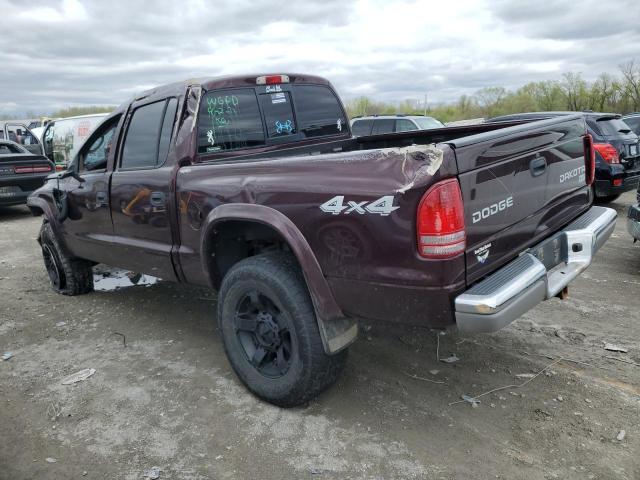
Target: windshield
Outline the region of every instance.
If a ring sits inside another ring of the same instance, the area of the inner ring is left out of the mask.
[[[427,129],[440,128],[445,126],[441,122],[431,117],[421,117],[413,119],[418,125],[422,129]]]

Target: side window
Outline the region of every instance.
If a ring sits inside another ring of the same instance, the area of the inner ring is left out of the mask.
[[[410,120],[404,119],[400,119],[396,120],[396,126],[395,131],[398,132],[405,132],[417,130],[417,127]]]
[[[199,109],[198,120],[198,153],[211,153],[265,145],[265,136],[257,98],[254,89],[232,89],[228,90],[216,90],[208,92],[204,95]]]
[[[394,131],[395,123],[395,119],[375,119],[373,128],[372,135],[391,133]]]
[[[640,134],[640,116],[636,117],[628,118],[624,120],[625,122],[636,134]]]
[[[13,124],[15,125],[8,125],[9,138],[19,144],[24,145],[35,145],[40,143],[37,139],[25,126],[21,125]]]
[[[295,121],[289,92],[279,92],[260,95],[260,100],[266,123],[268,138],[274,138],[288,136],[297,133],[296,125]]]
[[[106,169],[108,157],[111,150],[114,146],[114,134],[120,117],[118,117],[111,122],[97,133],[98,137],[93,137],[93,140],[89,140],[89,145],[84,147],[79,157],[80,162],[79,167],[79,172],[102,170]]]
[[[125,169],[147,168],[156,166],[157,161],[159,137],[165,108],[167,101],[161,101],[142,106],[134,110],[127,132],[124,144],[120,166]]]
[[[352,126],[352,134],[355,136],[366,136],[371,134],[373,124],[373,120],[369,119],[364,120],[355,120]]]
[[[313,137],[346,133],[346,128],[347,120],[341,106],[340,102],[331,89],[324,86],[300,85],[294,87],[293,92],[300,132],[307,137]]]
[[[177,98],[171,98],[167,104],[163,121],[158,150],[157,165],[162,165],[166,160],[170,144],[176,114],[177,104]]]

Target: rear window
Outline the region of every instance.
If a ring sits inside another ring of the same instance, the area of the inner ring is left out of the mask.
[[[338,100],[334,94],[329,88],[322,86],[295,86],[293,89],[294,99],[299,117],[299,124],[301,133],[306,137],[312,137],[341,134],[346,128],[346,118]]]
[[[422,129],[426,129],[441,128],[445,126],[439,121],[431,117],[424,117],[422,118],[416,118],[415,121],[419,126]]]
[[[262,109],[264,113],[267,132],[269,138],[290,136],[297,133],[296,123],[294,118],[293,109],[289,92],[278,92],[260,95]]]
[[[264,145],[265,139],[256,93],[253,89],[234,89],[232,90],[219,90],[208,92],[204,97],[199,111],[198,132],[198,153],[209,153]]]
[[[345,116],[338,99],[329,88],[322,86],[292,85],[283,86],[280,90],[267,93],[257,93],[254,88],[240,89],[213,90],[204,94],[198,117],[198,153],[206,154],[262,146],[268,142],[286,139],[293,141],[308,138],[346,133],[347,125]]]
[[[601,132],[605,135],[615,136],[621,134],[627,134],[631,132],[630,128],[623,120],[619,119],[605,119],[601,120],[597,120],[596,124]]]

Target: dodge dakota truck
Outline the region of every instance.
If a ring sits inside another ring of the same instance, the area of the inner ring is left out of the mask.
[[[302,404],[332,385],[346,363],[347,347],[356,339],[358,319],[398,322],[436,329],[456,328],[465,333],[492,332],[512,322],[541,301],[566,294],[568,283],[585,269],[614,229],[615,210],[593,206],[594,148],[581,113],[518,125],[484,124],[353,138],[344,108],[329,81],[302,73],[219,77],[171,84],[144,92],[118,108],[91,134],[66,171],[55,173],[27,202],[33,213],[45,217],[38,239],[53,290],[71,296],[92,291],[92,265],[103,263],[173,281],[218,290],[217,321],[227,356],[239,379],[257,396],[282,407]]]

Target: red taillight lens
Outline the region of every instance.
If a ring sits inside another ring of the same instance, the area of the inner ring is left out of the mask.
[[[612,181],[612,185],[615,186],[621,186],[623,183],[623,179],[615,179],[613,180]]]
[[[602,157],[604,161],[610,164],[619,164],[620,161],[617,149],[610,144],[606,143],[594,143],[593,145],[595,149]]]
[[[464,207],[460,187],[457,179],[450,179],[438,183],[429,189],[420,202],[417,215],[417,231],[418,253],[425,258],[447,258],[455,256],[465,251],[466,237],[464,218]]]
[[[256,85],[269,85],[274,84],[289,83],[289,77],[286,75],[271,75],[267,76],[261,76],[256,78]]]
[[[585,167],[585,173],[586,171],[585,179],[587,185],[593,185],[595,178],[595,152],[594,148],[593,139],[590,134],[586,134],[583,140],[584,147]]]
[[[48,166],[25,166],[23,167],[17,167],[13,170],[16,174],[31,173],[42,173],[51,171],[51,168]]]
[[[66,169],[66,165],[56,164],[56,171],[62,171]]]

